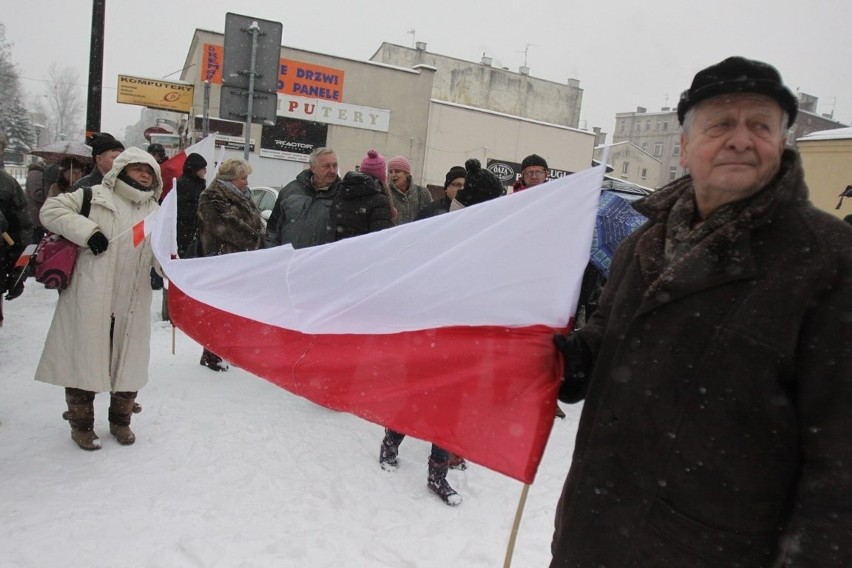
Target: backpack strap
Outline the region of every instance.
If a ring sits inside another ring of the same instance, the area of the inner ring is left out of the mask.
[[[90,213],[92,196],[92,189],[88,186],[83,186],[83,202],[80,213],[83,217],[88,217]]]

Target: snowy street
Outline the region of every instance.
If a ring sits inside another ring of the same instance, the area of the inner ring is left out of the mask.
[[[4,305],[5,323],[0,329],[0,488],[0,557],[5,568],[53,566],[72,568],[116,566],[162,568],[186,567],[225,568],[380,566],[405,567],[500,567],[503,563],[522,484],[472,463],[466,472],[450,471],[448,481],[465,499],[459,507],[448,507],[425,488],[429,443],[407,437],[400,449],[400,470],[389,474],[377,464],[383,428],[347,414],[334,412],[297,397],[238,368],[217,374],[198,364],[201,348],[178,330],[172,356],[172,327],[159,319],[160,292],[154,292],[150,380],[137,399],[144,411],[133,418],[136,445],[121,447],[109,433],[107,418],[108,395],[97,396],[95,429],[104,445],[100,452],[83,452],[71,441],[69,424],[60,417],[65,407],[63,389],[32,380],[58,294],[29,279],[23,296]],[[518,568],[547,566],[555,506],[569,465],[580,407],[563,406],[568,418],[556,422],[535,483],[530,490],[511,566]]]

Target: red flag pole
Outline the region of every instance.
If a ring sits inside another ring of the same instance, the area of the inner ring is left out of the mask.
[[[525,483],[520,497],[518,507],[516,513],[514,522],[507,549],[507,551],[504,563],[504,568],[510,568],[514,550],[515,543],[527,497],[530,485],[530,484]]]

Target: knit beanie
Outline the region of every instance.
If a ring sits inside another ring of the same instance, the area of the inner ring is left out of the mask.
[[[107,151],[116,149],[122,151],[126,150],[125,149],[124,145],[110,134],[108,133],[99,133],[92,134],[90,145],[92,149],[92,156],[93,158]]]
[[[375,150],[371,148],[368,152],[366,157],[362,159],[359,172],[366,174],[371,175],[381,181],[384,186],[387,182],[387,168],[385,158]]]
[[[521,173],[529,167],[535,166],[539,166],[547,170],[548,166],[546,160],[540,156],[536,154],[532,154],[523,159],[521,166]]]
[[[506,189],[492,172],[482,168],[479,160],[473,158],[465,162],[466,175],[465,184],[462,190],[460,190],[455,199],[467,207],[474,204],[483,202],[500,196],[505,195]]]
[[[449,185],[453,181],[458,178],[466,178],[467,173],[464,167],[458,166],[453,166],[447,173],[445,178],[444,189],[446,189]]]
[[[410,162],[405,156],[397,155],[390,159],[387,165],[389,170],[398,170],[403,171],[409,174],[411,173],[411,166]]]
[[[183,170],[183,174],[195,174],[199,171],[207,166],[207,162],[203,156],[197,153],[188,154],[184,163]]]

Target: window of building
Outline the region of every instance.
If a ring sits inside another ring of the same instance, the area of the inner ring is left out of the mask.
[[[620,132],[624,132],[625,128],[626,121],[625,120],[621,120],[623,121],[620,121]]]
[[[636,124],[636,131],[639,132],[641,128],[641,124],[642,123],[638,122]]]
[[[643,142],[641,148],[643,152],[647,152],[647,148],[648,144],[647,142]]]
[[[669,124],[668,120],[667,120],[663,122],[663,130],[668,130],[669,126]]]
[[[621,173],[626,175],[628,173],[629,167],[629,162],[625,161],[622,165],[622,169]]]
[[[647,168],[642,168],[641,173],[641,178],[644,179],[642,180],[647,179]]]
[[[672,155],[675,156],[679,156],[680,154],[680,145],[679,143],[675,143],[673,148],[673,152]]]
[[[673,181],[676,179],[677,175],[677,167],[672,165],[669,169],[669,174],[668,179],[669,181]]]
[[[656,157],[662,157],[663,153],[663,143],[660,142],[656,142],[654,146],[654,151],[653,155]]]
[[[650,129],[650,119],[647,119],[645,125],[645,131],[649,131]]]

